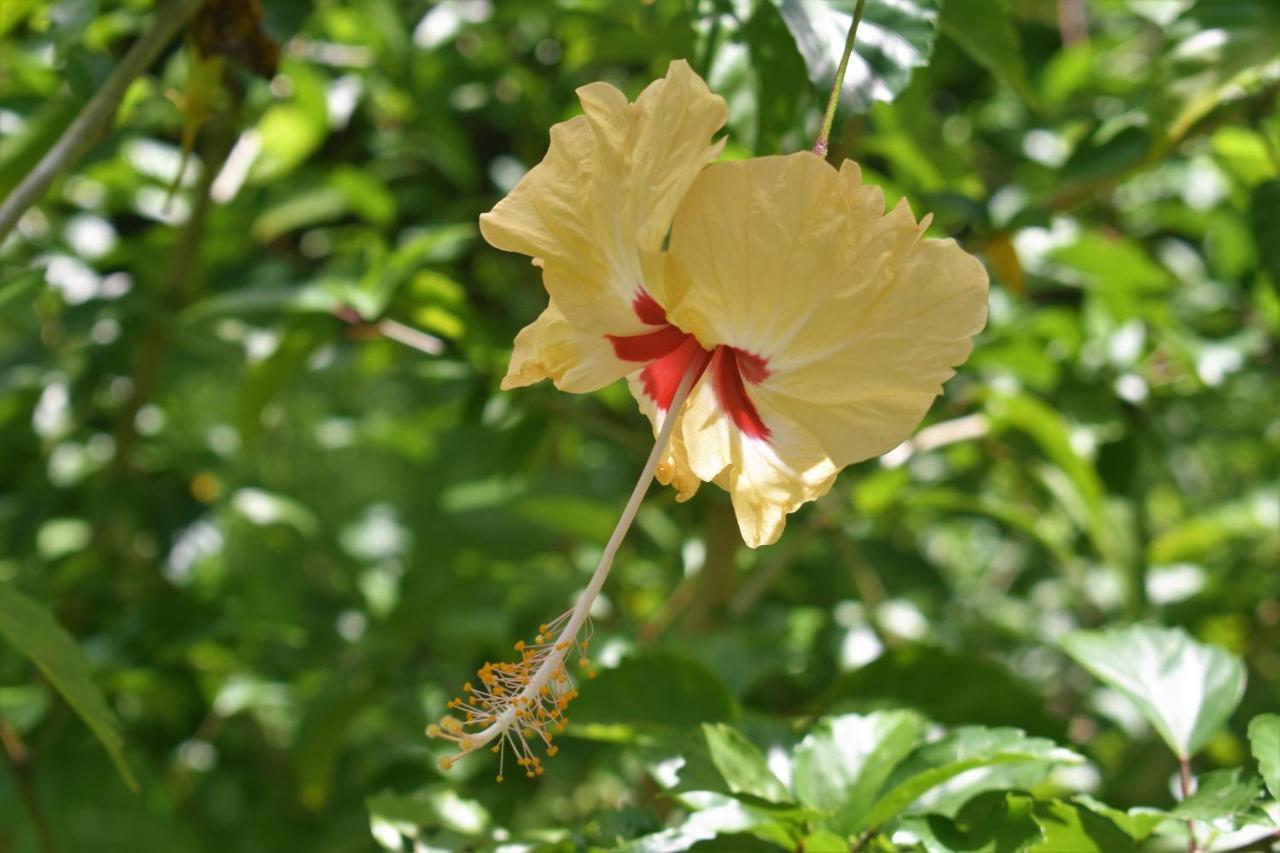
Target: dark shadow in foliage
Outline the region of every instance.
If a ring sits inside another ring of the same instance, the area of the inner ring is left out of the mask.
[[[839,708],[863,709],[909,706],[942,723],[1017,727],[1032,735],[1060,740],[1065,732],[1065,722],[1051,716],[1044,710],[1042,698],[1012,672],[997,662],[971,654],[962,654],[926,645],[912,645],[893,650],[864,667],[839,678],[816,705],[826,712]]]

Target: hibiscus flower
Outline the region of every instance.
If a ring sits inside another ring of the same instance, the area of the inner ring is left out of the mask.
[[[986,321],[987,274],[981,263],[950,240],[926,239],[904,200],[886,215],[881,190],[863,183],[858,165],[848,161],[837,169],[810,152],[714,164],[724,143],[712,141],[728,115],[724,104],[682,60],[632,102],[609,84],[593,83],[578,90],[585,114],[553,127],[548,155],[480,222],[484,239],[497,248],[529,255],[540,269],[550,300],[545,312],[518,334],[504,389],[550,379],[562,390],[585,394],[623,377],[656,431],[667,417],[679,418],[656,476],[687,500],[702,482],[714,482],[729,491],[745,543],[755,548],[778,540],[788,514],[829,491],[841,467],[885,453],[910,436]],[[677,387],[688,372],[694,381],[686,406],[672,410]]]

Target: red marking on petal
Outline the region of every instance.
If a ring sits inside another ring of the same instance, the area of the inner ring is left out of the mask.
[[[756,385],[762,382],[772,373],[768,368],[767,359],[738,348],[731,348],[735,354],[739,372],[746,381]]]
[[[647,291],[640,289],[632,303],[633,310],[642,322],[648,325],[667,325],[667,320],[665,311]]]
[[[641,372],[641,381],[645,392],[657,405],[660,410],[665,412],[669,409],[682,378],[691,367],[696,370],[694,383],[700,378],[711,358],[711,354],[702,348],[692,335],[686,335],[684,340],[679,346],[663,357],[648,364]]]
[[[654,332],[627,336],[607,335],[616,356],[623,361],[649,362],[664,357],[681,345],[689,336],[673,326],[669,325]]]
[[[753,375],[767,374],[763,359],[743,353],[732,347],[718,346],[712,360],[712,379],[717,397],[721,406],[741,431],[752,438],[767,440],[771,434],[747,393],[743,381],[743,361],[747,362],[747,370]]]
[[[640,289],[632,303],[636,315],[645,325],[661,327],[652,332],[633,335],[605,335],[619,360],[645,363],[639,377],[645,394],[664,412],[668,411],[682,379],[691,368],[695,371],[695,384],[710,365],[715,393],[722,408],[742,433],[752,438],[767,440],[771,434],[747,393],[744,381],[757,385],[770,375],[767,359],[733,347],[722,345],[711,351],[704,349],[693,335],[687,334],[668,322],[665,311],[647,291]]]

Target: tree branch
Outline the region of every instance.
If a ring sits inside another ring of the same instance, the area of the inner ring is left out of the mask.
[[[58,140],[38,163],[0,204],[0,243],[4,240],[26,210],[41,198],[58,175],[69,168],[95,144],[99,131],[114,115],[129,85],[151,65],[181,27],[194,15],[205,0],[173,0],[160,8],[149,30],[135,42],[102,87],[84,107]]]

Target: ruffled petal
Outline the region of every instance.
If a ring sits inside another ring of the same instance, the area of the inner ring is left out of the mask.
[[[716,483],[729,492],[745,544],[753,548],[774,543],[784,530],[786,515],[829,491],[838,471],[814,436],[768,400],[758,398],[755,403],[761,417],[770,427],[769,439],[753,438],[738,427],[721,403],[710,374],[702,380],[691,395],[674,433],[681,438],[692,477]],[[684,476],[677,455],[675,479]]]
[[[593,83],[578,90],[585,114],[552,127],[549,152],[493,210],[479,218],[482,235],[495,247],[528,255],[543,271],[543,279],[560,319],[586,336],[632,337],[654,331],[639,309],[640,300],[661,290],[661,247],[677,205],[700,170],[717,157],[724,143],[711,143],[711,136],[723,126],[727,113],[723,99],[713,95],[686,62],[673,61],[665,78],[650,84],[633,104],[609,84]],[[543,339],[563,345],[567,335],[560,331],[548,336],[537,323],[526,330],[520,370],[513,369],[511,382],[533,381],[539,365],[558,364],[561,377],[572,372],[563,362],[569,351],[563,347],[557,355],[533,353]],[[583,369],[596,382],[604,374],[616,379],[635,370],[637,364],[597,347],[586,350],[602,358],[605,364]]]
[[[744,536],[750,545],[774,541],[788,512],[828,490],[838,468],[887,451],[910,435],[970,347],[986,318],[987,275],[981,264],[949,240],[928,240],[904,203],[886,215],[880,190],[863,185],[856,165],[847,162],[839,172],[814,155],[805,153],[712,165],[693,183],[674,219],[664,278],[664,303],[671,323],[696,337],[706,350],[735,353],[737,370],[716,382],[715,361],[696,390],[679,428],[693,474],[703,481],[715,480],[731,491]]]
[[[516,338],[508,371],[501,384],[503,390],[526,386],[549,377],[560,390],[577,393],[586,393],[600,389],[617,379],[619,366],[610,341],[599,335],[583,333],[566,321],[553,300],[538,318],[519,332]]]

